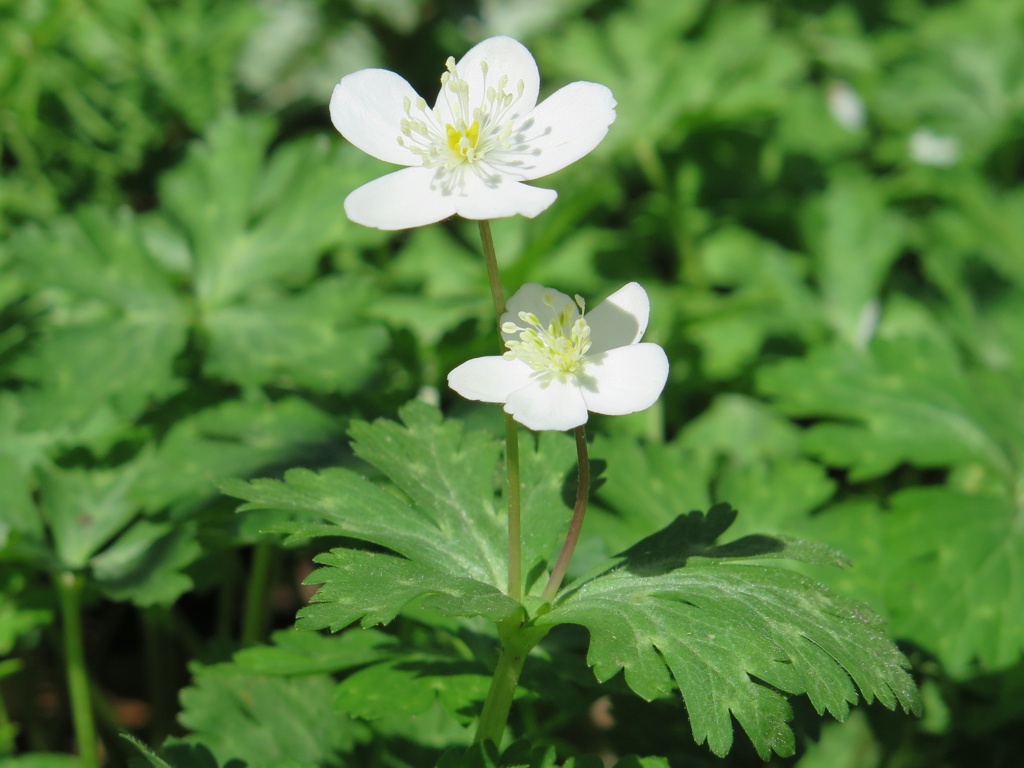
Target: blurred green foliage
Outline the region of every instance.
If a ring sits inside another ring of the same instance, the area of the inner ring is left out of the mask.
[[[807,699],[795,700],[795,754],[772,765],[929,766],[1016,765],[1024,686],[1024,7],[1020,0],[769,0],[481,0],[477,3],[163,0],[0,0],[0,692],[0,766],[74,766],[64,699],[53,581],[65,569],[85,572],[89,661],[107,732],[127,723],[118,701],[147,701],[147,717],[130,727],[155,745],[173,730],[163,757],[105,738],[110,765],[238,766],[325,765],[554,765],[582,753],[663,755],[670,765],[748,764],[757,757],[745,741],[722,759],[695,744],[678,696],[640,706],[619,676],[599,686],[584,664],[585,633],[559,628],[530,660],[511,728],[540,746],[511,747],[505,757],[466,750],[494,647],[484,625],[407,605],[390,631],[296,642],[291,634],[237,653],[241,624],[292,626],[311,557],[390,558],[308,530],[285,542],[277,529],[311,522],[256,510],[238,515],[219,489],[229,478],[274,477],[293,467],[332,468],[350,493],[407,501],[398,468],[352,450],[344,433],[354,419],[391,418],[412,397],[437,402],[483,444],[500,428],[497,409],[462,403],[444,387],[446,372],[471,356],[493,352],[490,305],[473,222],[458,221],[391,236],[346,221],[343,196],[383,170],[334,133],[325,108],[334,82],[352,69],[385,65],[431,95],[445,58],[492,34],[516,35],[536,53],[545,93],[577,78],[608,84],[619,102],[617,123],[593,155],[551,178],[560,199],[538,219],[493,222],[506,289],[531,279],[596,300],[635,278],[653,299],[649,339],[666,347],[673,367],[661,404],[643,415],[594,421],[595,498],[573,570],[577,576],[692,511],[725,501],[740,511],[730,535],[767,534],[825,542],[851,558],[852,569],[797,568],[880,613],[912,662],[926,705],[920,720],[865,706],[841,724],[822,720]],[[524,437],[524,470],[538,480],[530,567],[544,559],[571,476],[571,449],[546,436],[534,447]],[[242,599],[261,546],[273,552],[274,616]],[[347,624],[333,606],[306,623]],[[408,698],[393,712],[364,692]],[[421,654],[402,667],[393,644]],[[619,766],[660,765],[623,756]]]

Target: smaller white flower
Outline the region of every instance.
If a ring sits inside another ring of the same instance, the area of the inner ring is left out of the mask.
[[[534,283],[525,284],[509,299],[507,312],[502,316],[501,331],[508,351],[503,355],[472,359],[454,369],[448,376],[449,387],[467,399],[504,404],[504,410],[520,423],[533,430],[569,430],[586,423],[589,412],[610,415],[622,415],[646,409],[657,400],[666,384],[669,366],[664,350],[656,344],[639,342],[647,326],[650,306],[647,293],[634,281],[622,287],[587,314],[583,300]]]
[[[848,131],[854,132],[864,127],[866,120],[866,109],[863,101],[857,91],[847,82],[840,80],[835,80],[829,83],[826,94],[828,109],[834,120],[842,127]]]
[[[343,77],[334,90],[329,107],[333,124],[343,136],[362,151],[384,161],[407,167],[365,184],[347,196],[344,205],[347,216],[356,223],[387,230],[406,229],[435,222],[456,215],[478,220],[520,215],[533,218],[553,204],[556,192],[523,184],[561,169],[594,150],[615,118],[615,100],[606,86],[588,82],[569,83],[538,105],[539,73],[534,58],[522,44],[508,37],[493,37],[474,46],[458,63],[451,56],[441,77],[441,90],[432,107],[400,75],[381,69],[365,69]]]
[[[920,164],[943,168],[951,167],[958,162],[960,154],[960,144],[957,138],[935,133],[928,129],[921,128],[915,131],[909,138],[908,147],[911,158]]]

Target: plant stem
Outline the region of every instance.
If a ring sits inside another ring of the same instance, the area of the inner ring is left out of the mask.
[[[521,512],[520,476],[518,435],[518,428],[510,415],[505,414],[505,445],[506,473],[508,489],[508,595],[517,601],[522,599]],[[500,330],[501,316],[507,310],[489,221],[482,220],[478,222],[483,251],[494,309],[495,318]],[[504,344],[500,348],[504,352]]]
[[[273,567],[275,550],[269,543],[261,542],[253,547],[253,560],[246,591],[245,610],[242,627],[241,642],[243,646],[250,646],[263,641],[266,628],[266,613],[269,586]]]
[[[489,284],[494,307],[496,323],[500,326],[501,316],[506,310],[506,306],[490,225],[488,220],[480,220],[478,223]]]
[[[488,740],[500,745],[511,708],[512,702],[524,664],[531,650],[548,631],[522,626],[520,616],[516,616],[500,624],[498,628],[501,641],[501,648],[499,658],[483,708],[474,740],[478,742]]]
[[[10,718],[2,689],[0,689],[0,759],[14,754],[18,727]],[[0,681],[10,675],[18,673],[23,665],[19,659],[13,658],[0,661]]]
[[[511,598],[518,601],[522,599],[521,550],[521,498],[518,435],[518,428],[511,415],[505,413],[506,468],[508,491],[508,593]]]
[[[80,575],[70,572],[64,572],[55,579],[59,597],[63,638],[70,702],[74,727],[81,763],[84,768],[99,768],[98,745],[95,722],[90,702],[90,689],[88,673],[86,668],[81,618],[81,600],[83,580]]]
[[[542,595],[544,601],[549,602],[554,598],[563,580],[580,534],[588,503],[590,484],[590,465],[586,438],[585,427],[581,425],[574,429],[578,458],[578,476],[577,495],[573,515],[565,541],[557,561]]]

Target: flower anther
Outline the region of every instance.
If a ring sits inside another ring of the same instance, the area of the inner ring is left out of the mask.
[[[493,37],[476,45],[458,62],[451,56],[441,77],[441,91],[432,107],[395,73],[378,69],[360,70],[341,79],[330,100],[333,125],[353,144],[374,157],[408,167],[362,186],[346,197],[345,211],[353,221],[382,229],[402,229],[431,223],[456,214],[472,219],[487,219],[515,215],[537,216],[555,200],[556,192],[520,183],[557,171],[590,152],[602,140],[615,116],[615,102],[607,87],[585,81],[569,84],[538,105],[539,73],[530,51],[510,37]]]
[[[644,410],[658,399],[668,378],[668,360],[660,345],[639,342],[646,328],[649,314],[649,301],[645,290],[635,282],[622,287],[588,314],[583,300],[530,282],[510,298],[507,312],[502,316],[501,330],[507,351],[501,356],[475,358],[459,366],[448,375],[449,387],[468,399],[504,404],[505,411],[522,424],[533,430],[568,430],[587,422],[589,412],[618,415]]]

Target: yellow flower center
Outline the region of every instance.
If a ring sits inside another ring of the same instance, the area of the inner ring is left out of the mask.
[[[500,182],[502,167],[516,167],[517,159],[527,151],[521,135],[513,133],[515,121],[519,116],[517,105],[525,90],[525,83],[520,79],[513,87],[505,73],[497,78],[489,75],[489,64],[481,61],[482,82],[478,82],[472,94],[469,82],[460,75],[454,58],[449,57],[442,77],[439,101],[446,104],[450,122],[446,122],[440,105],[430,108],[422,98],[405,98],[403,104],[405,117],[401,119],[398,143],[419,157],[424,167],[436,169],[434,181],[446,194],[455,192],[464,184],[464,174],[472,173],[491,185]]]
[[[518,333],[519,338],[506,341],[507,352],[502,356],[507,360],[520,359],[536,371],[560,374],[574,374],[580,368],[591,345],[590,337],[591,329],[582,314],[574,319],[575,309],[572,304],[566,304],[547,326],[543,325],[536,314],[523,311],[518,313],[518,317],[526,326],[520,326],[512,322],[502,324],[502,332],[508,334]],[[553,308],[555,299],[551,293],[543,297],[546,305]],[[581,297],[577,296],[576,302],[582,312],[585,306]]]
[[[447,144],[451,150],[470,162],[474,160],[480,132],[480,124],[477,119],[467,128],[457,128],[450,123],[446,125]]]

